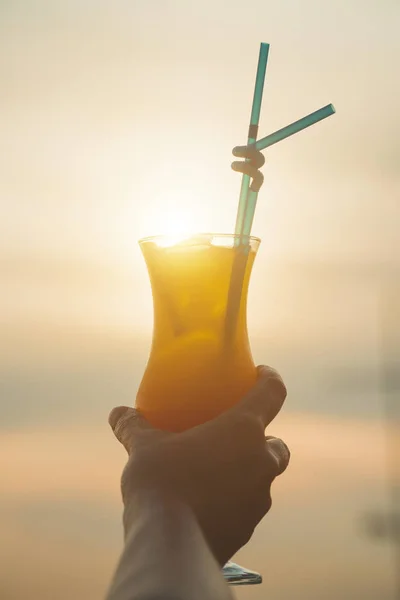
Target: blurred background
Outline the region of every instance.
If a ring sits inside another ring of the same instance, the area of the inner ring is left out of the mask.
[[[236,589],[238,599],[311,600],[392,600],[400,598],[400,538],[398,516],[399,455],[400,239],[400,124],[399,113],[400,5],[398,0],[292,0],[204,1],[166,0],[3,0],[0,4],[1,252],[0,549],[0,599],[5,600],[92,600],[103,597],[122,545],[119,477],[126,457],[107,427],[108,412],[115,404],[132,404],[148,356],[152,326],[152,301],[146,270],[136,241],[143,236],[180,230],[233,231],[241,176],[230,171],[231,147],[245,142],[260,41],[271,43],[260,129],[261,137],[333,101],[338,114],[269,149],[253,232],[263,240],[253,273],[249,303],[249,326],[255,360],[278,367],[290,389],[286,407],[269,432],[283,437],[293,451],[290,469],[275,485],[273,509],[237,560],[264,573],[264,586]]]

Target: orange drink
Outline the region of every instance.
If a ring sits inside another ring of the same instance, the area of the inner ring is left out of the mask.
[[[154,307],[154,323],[153,338],[149,360],[137,395],[136,406],[155,427],[173,431],[179,431],[195,426],[215,417],[239,401],[256,382],[256,369],[252,358],[248,339],[246,313],[248,285],[253,264],[260,240],[250,237],[249,245],[238,247],[236,235],[199,234],[174,243],[166,237],[145,238],[140,244],[147,266],[151,283]],[[233,334],[228,343],[225,335],[228,293],[231,279],[234,259],[238,252],[242,252],[244,257],[244,275],[237,321]]]

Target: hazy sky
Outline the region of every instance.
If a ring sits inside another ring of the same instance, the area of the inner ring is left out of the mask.
[[[20,600],[29,588],[31,600],[90,600],[102,595],[120,546],[118,479],[124,456],[106,428],[106,413],[115,403],[132,403],[146,360],[152,325],[152,304],[146,269],[136,241],[141,237],[180,228],[227,232],[233,229],[241,177],[230,170],[231,147],[245,142],[260,41],[271,43],[260,129],[263,136],[332,101],[338,114],[270,149],[253,231],[263,239],[254,269],[249,302],[249,326],[256,361],[276,365],[285,375],[290,392],[287,408],[272,432],[285,437],[293,452],[293,465],[278,488],[274,511],[241,557],[266,574],[264,587],[237,593],[241,598],[340,600],[391,598],[390,546],[367,541],[359,522],[364,511],[385,507],[380,377],[381,337],[378,281],[394,284],[399,255],[400,179],[400,3],[396,0],[260,0],[238,1],[130,0],[0,1],[0,124],[2,133],[0,148],[1,385],[0,418],[0,525],[2,532],[0,582],[1,600]],[[400,337],[392,326],[391,349]]]
[[[245,141],[259,44],[261,40],[272,43],[259,133],[266,134],[332,101],[338,114],[270,150],[267,155],[266,177],[253,229],[263,240],[258,263],[265,265],[273,256],[317,260],[328,257],[356,261],[392,260],[399,252],[398,230],[400,177],[400,138],[398,61],[400,54],[398,1],[313,1],[228,3],[207,1],[198,4],[183,1],[111,2],[18,2],[1,3],[2,86],[1,113],[3,159],[1,163],[2,233],[0,244],[8,292],[2,318],[45,319],[49,313],[60,319],[87,321],[87,303],[91,304],[92,317],[102,319],[102,307],[107,302],[118,319],[113,292],[116,286],[109,271],[135,273],[137,300],[129,298],[134,328],[143,323],[142,306],[148,304],[146,275],[136,242],[139,237],[158,233],[175,226],[208,231],[232,231],[238,195],[239,176],[230,172],[231,147]],[[67,297],[79,314],[64,314]],[[262,267],[258,267],[256,290],[263,276]]]

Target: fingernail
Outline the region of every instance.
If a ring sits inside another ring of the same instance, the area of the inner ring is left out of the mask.
[[[290,451],[287,445],[279,438],[273,438],[267,440],[267,444],[270,452],[273,455],[277,462],[279,470],[279,473],[283,472],[286,468],[289,462],[290,458]]]
[[[274,449],[276,453],[280,454],[285,454],[286,456],[290,456],[290,451],[286,443],[280,438],[278,438],[274,436],[266,436],[266,440],[270,446]]]
[[[123,406],[118,406],[120,407],[115,407],[110,413],[108,420],[109,424],[114,431],[118,422],[121,418],[129,409],[129,407]]]

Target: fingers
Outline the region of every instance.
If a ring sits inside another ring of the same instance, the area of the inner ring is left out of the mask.
[[[258,455],[262,462],[265,457],[265,428],[276,416],[279,412],[286,396],[286,389],[280,376],[275,370],[269,367],[258,367],[258,379],[255,385],[238,404],[223,413],[216,419],[210,422],[209,428],[210,434],[216,436],[219,446],[223,446],[220,452],[226,451],[230,457],[235,456],[235,460],[246,461],[249,455]]]
[[[253,497],[254,504],[250,511],[258,523],[269,510],[272,502],[271,497],[271,486],[274,479],[285,471],[290,461],[290,452],[286,444],[281,439],[269,436],[265,441],[265,458],[263,472],[259,474],[258,482]]]
[[[261,365],[258,369],[258,379],[255,385],[245,397],[237,406],[237,410],[242,411],[250,412],[260,418],[265,428],[274,418],[279,412],[287,395],[287,391],[282,379],[275,369]]]
[[[152,429],[151,425],[147,421],[140,412],[133,408],[124,406],[113,408],[109,416],[109,423],[116,437],[123,445],[129,454],[131,453],[135,437],[137,436],[139,431],[148,430]]]
[[[290,460],[290,452],[287,446],[283,440],[272,436],[264,437],[264,441],[258,449],[258,452],[248,455],[246,469],[249,473],[249,478],[247,482],[247,487],[249,490],[260,485],[263,481],[266,487],[272,483],[274,479],[283,473],[286,469]]]
[[[243,512],[249,519],[247,529],[250,536],[257,525],[267,513],[270,509],[272,504],[271,491],[271,487],[275,478],[282,473],[287,468],[290,458],[290,452],[283,440],[270,436],[265,439],[265,450],[264,459],[258,463],[257,469],[251,481],[246,481],[245,484],[248,495],[243,504]]]
[[[233,149],[234,156],[247,159],[244,161],[236,161],[232,163],[232,168],[234,171],[243,173],[252,178],[252,182],[250,189],[256,192],[260,190],[264,180],[264,177],[259,170],[265,163],[265,158],[263,154],[257,150],[256,150],[254,146],[238,146]]]

